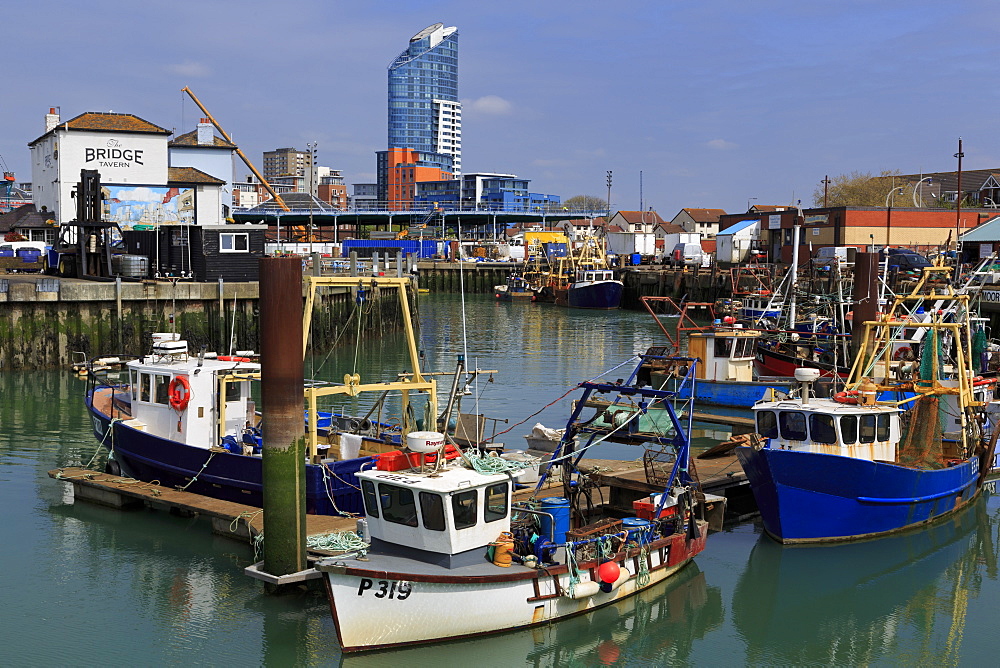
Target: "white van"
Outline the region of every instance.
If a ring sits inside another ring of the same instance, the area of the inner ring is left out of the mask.
[[[705,256],[702,248],[699,243],[677,243],[667,259],[667,263],[672,266],[702,266]]]

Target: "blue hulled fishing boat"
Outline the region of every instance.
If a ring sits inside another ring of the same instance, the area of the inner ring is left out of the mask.
[[[950,268],[928,266],[910,294],[896,298],[887,314],[864,324],[864,335],[845,389],[828,399],[811,398],[810,385],[819,377],[819,370],[802,368],[795,372],[801,387],[798,399],[757,403],[754,407],[759,442],[736,450],[750,483],[768,535],[783,543],[829,542],[869,538],[893,533],[942,518],[966,505],[980,492],[986,461],[991,461],[996,439],[987,444],[983,437],[983,403],[973,394],[981,380],[975,377],[971,353],[974,327],[969,317],[968,295],[955,293],[948,279]],[[927,328],[914,360],[894,359],[894,341],[915,328]],[[917,320],[912,316],[922,305],[940,304],[930,319]]]

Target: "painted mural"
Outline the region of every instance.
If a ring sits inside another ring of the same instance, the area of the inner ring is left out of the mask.
[[[105,185],[105,202],[108,218],[124,228],[139,226],[156,226],[164,224],[195,224],[195,192],[193,188],[157,187],[126,185]]]

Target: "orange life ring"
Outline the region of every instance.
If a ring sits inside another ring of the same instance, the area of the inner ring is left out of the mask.
[[[847,404],[858,404],[858,390],[852,390],[850,391],[844,391],[836,393],[833,398],[837,402]]]
[[[169,384],[168,389],[169,404],[174,409],[178,411],[182,411],[186,409],[191,398],[191,388],[187,376],[175,376]]]

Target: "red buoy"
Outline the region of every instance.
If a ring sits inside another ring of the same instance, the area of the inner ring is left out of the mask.
[[[600,565],[598,569],[598,576],[601,582],[609,584],[616,582],[620,575],[620,567],[615,561],[609,561]]]

